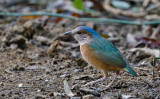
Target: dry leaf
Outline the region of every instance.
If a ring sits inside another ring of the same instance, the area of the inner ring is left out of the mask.
[[[64,82],[64,90],[66,95],[70,97],[73,97],[74,95],[70,89],[67,81],[65,79]]]
[[[134,37],[131,33],[128,33],[127,36],[127,42],[131,45],[135,46],[137,43],[136,39]]]
[[[128,99],[132,97],[131,95],[126,95],[122,94],[122,99]]]
[[[160,57],[160,50],[159,49],[155,49],[145,48],[131,48],[133,49],[128,50],[132,52],[139,51],[143,51],[143,52],[148,54],[155,55],[155,57]]]

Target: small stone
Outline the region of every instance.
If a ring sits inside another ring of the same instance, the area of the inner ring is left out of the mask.
[[[7,42],[8,40],[6,35],[5,37],[3,37],[1,41],[3,42]]]
[[[103,90],[101,88],[97,88],[96,91],[101,92]]]
[[[75,68],[74,73],[78,73],[82,71],[81,69],[76,69]]]
[[[73,51],[74,52],[71,52],[73,57],[77,58],[79,54],[77,52]]]
[[[11,44],[10,46],[11,50],[16,50],[18,46],[17,44]]]
[[[63,69],[66,67],[63,65],[61,65],[60,68]]]
[[[34,57],[32,58],[35,59],[39,59],[40,58],[40,54],[36,53]]]
[[[17,85],[19,86],[17,87],[22,87],[24,85],[21,83]]]
[[[80,97],[72,97],[69,99],[83,99]]]
[[[42,90],[38,89],[37,92],[40,92]]]

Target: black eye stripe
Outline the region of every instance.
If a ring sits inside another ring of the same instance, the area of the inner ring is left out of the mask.
[[[81,31],[77,31],[77,34],[81,34],[82,32]]]

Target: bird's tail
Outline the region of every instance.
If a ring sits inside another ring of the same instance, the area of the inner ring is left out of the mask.
[[[138,76],[136,72],[129,66],[126,67],[126,68],[128,72],[130,72],[132,75],[137,77]]]

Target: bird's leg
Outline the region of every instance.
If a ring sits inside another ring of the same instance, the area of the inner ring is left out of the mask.
[[[86,84],[81,87],[83,87],[95,84],[97,82],[103,81],[107,79],[105,76],[97,80],[89,82]]]
[[[109,87],[110,89],[110,87],[113,83],[115,79],[116,79],[119,74],[119,71],[116,71],[116,74],[111,82],[112,83],[110,83],[102,90],[107,90]]]
[[[81,87],[84,87],[90,85],[92,85],[96,83],[101,81],[105,81],[108,77],[108,74],[104,72],[103,72],[105,76],[101,78],[94,81],[89,82]]]

